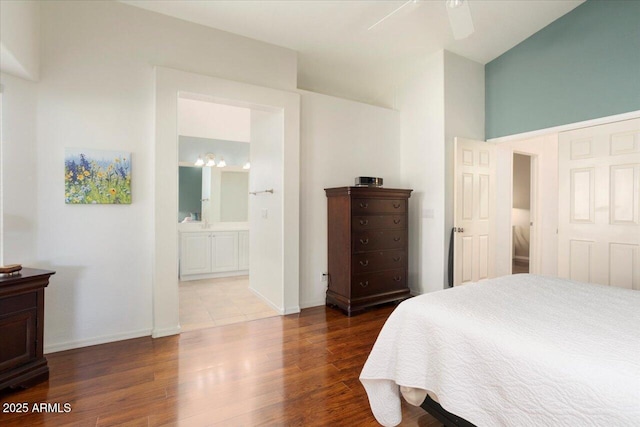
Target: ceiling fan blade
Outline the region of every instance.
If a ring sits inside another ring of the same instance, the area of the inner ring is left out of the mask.
[[[471,35],[475,31],[468,2],[469,1],[463,1],[455,7],[447,7],[447,11],[452,31],[455,39],[458,40],[464,39]]]

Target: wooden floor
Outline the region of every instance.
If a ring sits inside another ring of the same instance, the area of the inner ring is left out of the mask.
[[[0,426],[101,426],[116,425],[139,426],[344,426],[377,426],[370,411],[366,394],[357,378],[380,329],[395,306],[386,306],[349,318],[334,310],[322,307],[304,310],[298,315],[271,318],[183,333],[178,336],[157,339],[141,338],[47,355],[51,372],[49,381],[25,390],[0,392],[1,409],[8,409],[7,403],[27,403],[29,414],[0,413]],[[437,427],[442,425],[422,410],[403,403],[403,425]],[[71,411],[67,413],[33,413],[33,404],[42,402],[70,404]]]

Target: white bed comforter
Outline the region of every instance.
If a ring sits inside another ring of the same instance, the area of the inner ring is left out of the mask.
[[[366,390],[373,413],[381,424],[391,426],[401,422],[399,385],[432,391],[445,409],[479,426],[640,426],[640,292],[597,285],[590,285],[561,279],[526,275],[515,275],[467,285],[415,297],[400,304],[386,322],[359,377]]]

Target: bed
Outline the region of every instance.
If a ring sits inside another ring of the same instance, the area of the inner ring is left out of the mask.
[[[581,283],[563,279],[523,274],[503,277],[414,297],[400,304],[386,322],[362,370],[360,379],[367,393],[373,414],[382,425],[393,426],[401,422],[401,394],[414,404],[428,403],[431,399],[451,414],[477,426],[640,426],[640,292],[631,290]]]

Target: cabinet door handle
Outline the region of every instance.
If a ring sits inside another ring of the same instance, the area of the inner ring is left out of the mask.
[[[368,225],[369,221],[366,219],[360,219],[359,223],[364,226]]]
[[[364,245],[367,245],[369,243],[369,239],[368,238],[366,239],[360,239],[360,243]]]
[[[394,276],[393,280],[396,282],[399,282],[401,280],[401,276]]]
[[[399,262],[401,259],[401,257],[394,257],[393,260],[395,262]]]
[[[366,260],[364,261],[360,261],[360,265],[362,266],[366,266],[364,267],[368,266],[369,262],[370,261]]]
[[[393,241],[394,240],[396,242],[400,241],[401,239],[401,237],[394,237]]]
[[[359,282],[360,286],[363,287],[363,288],[368,286],[369,282],[367,281],[363,282]]]
[[[368,203],[361,202],[359,205],[361,208],[366,208],[364,209],[368,208]]]
[[[393,207],[396,209],[397,209],[402,205],[399,203],[393,203]]]
[[[393,222],[395,224],[399,224],[401,221],[401,219],[394,219]]]

